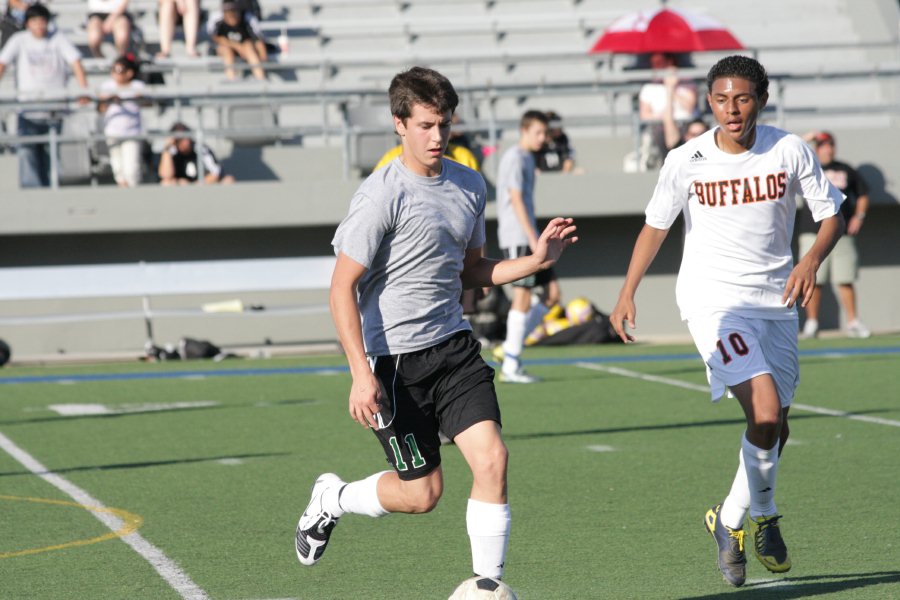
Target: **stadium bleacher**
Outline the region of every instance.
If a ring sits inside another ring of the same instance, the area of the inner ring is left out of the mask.
[[[106,185],[66,186],[57,190],[18,190],[16,183],[16,155],[9,151],[0,154],[0,184],[5,194],[0,210],[0,237],[5,267],[63,263],[74,258],[60,249],[59,243],[81,244],[80,262],[117,262],[117,249],[128,247],[127,255],[162,260],[154,245],[172,243],[166,261],[319,254],[365,169],[356,144],[364,134],[392,143],[390,120],[352,122],[352,106],[383,102],[392,74],[415,63],[433,66],[450,77],[461,93],[464,122],[487,146],[502,148],[513,140],[519,115],[530,107],[560,112],[587,174],[580,178],[543,177],[538,185],[542,215],[568,210],[583,219],[586,236],[604,236],[628,245],[656,175],[622,173],[624,155],[634,149],[634,96],[651,72],[634,68],[634,57],[587,54],[597,37],[620,13],[659,6],[655,0],[337,0],[279,0],[263,3],[263,28],[273,44],[282,32],[289,37],[289,53],[273,55],[270,82],[226,83],[218,57],[187,58],[179,32],[172,58],[146,67],[161,74],[166,83],[152,86],[149,94],[158,101],[141,112],[145,127],[156,150],[173,122],[182,121],[199,130],[239,183],[232,189],[166,189],[165,199],[152,184],[125,192]],[[898,251],[889,226],[900,226],[896,156],[900,156],[900,40],[897,2],[886,0],[759,1],[749,5],[671,0],[667,6],[704,12],[725,23],[770,72],[773,82],[767,122],[798,132],[822,127],[837,131],[841,157],[882,178],[872,198],[883,217],[861,241],[864,263],[860,295],[867,321],[884,329],[900,329],[896,305],[865,292],[886,271],[899,281],[900,266],[887,263],[865,248],[886,244]],[[602,268],[599,275],[582,265],[563,266],[564,289],[610,299],[624,269]],[[85,44],[83,1],[52,0],[57,26],[76,43]],[[150,58],[158,40],[155,0],[131,0]],[[668,292],[662,292],[659,309],[644,325],[645,331],[666,335],[682,331]],[[7,132],[14,132],[15,89],[12,71],[0,83],[0,109]],[[33,354],[56,352],[55,342],[31,337],[23,330],[1,336]],[[113,46],[104,44],[107,59],[84,59],[93,90],[108,76]],[[702,81],[709,66],[726,53],[695,54],[682,75]],[[271,231],[290,232],[298,241],[266,250],[255,247]],[[194,230],[215,241],[209,251],[175,236]],[[285,340],[325,335],[326,329],[285,330]],[[103,341],[115,350],[131,348],[110,331]],[[659,273],[660,288],[672,282],[675,271]],[[609,256],[605,241],[583,244]],[[6,133],[1,145],[12,146],[16,137]],[[46,249],[40,244],[58,236],[63,239]],[[13,313],[23,307],[5,303],[2,308]],[[492,162],[486,162],[485,176],[492,180]],[[625,251],[617,247],[611,255],[621,259]],[[166,218],[151,217],[163,206]]]

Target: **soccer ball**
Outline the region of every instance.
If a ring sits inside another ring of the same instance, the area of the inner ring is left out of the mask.
[[[572,325],[576,325],[588,322],[594,315],[594,310],[590,301],[583,297],[579,297],[570,301],[566,307],[566,317]]]
[[[517,600],[516,595],[508,585],[497,579],[481,576],[475,576],[464,581],[457,587],[451,595],[448,600]]]

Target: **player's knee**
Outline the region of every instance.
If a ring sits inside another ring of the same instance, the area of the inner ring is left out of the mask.
[[[473,475],[481,480],[486,480],[501,481],[505,480],[508,461],[508,450],[501,440],[479,453],[472,465]]]
[[[429,512],[435,508],[443,493],[443,483],[442,478],[439,473],[435,471],[422,478],[401,483],[404,494],[404,503],[406,506],[406,512],[416,514],[425,513]]]
[[[766,448],[772,447],[780,440],[781,434],[782,423],[780,414],[775,414],[769,415],[766,414],[762,415],[757,415],[751,426],[754,431],[754,437],[763,441]]]
[[[430,512],[436,507],[440,499],[440,494],[436,494],[432,492],[427,492],[420,495],[411,502],[409,512],[413,514],[422,514]]]

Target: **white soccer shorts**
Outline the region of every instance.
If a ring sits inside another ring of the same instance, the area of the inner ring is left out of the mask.
[[[713,402],[717,402],[726,393],[727,388],[766,373],[773,377],[782,408],[790,406],[799,382],[799,364],[797,342],[798,324],[796,319],[776,320],[743,317],[738,315],[722,312],[688,320],[687,324],[696,346],[707,367],[707,375]]]

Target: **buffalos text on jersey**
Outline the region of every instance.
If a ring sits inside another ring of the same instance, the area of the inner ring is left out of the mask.
[[[779,172],[756,176],[714,181],[694,181],[693,188],[698,200],[699,204],[711,207],[753,203],[779,199],[783,197],[787,188],[787,174],[784,170]]]

